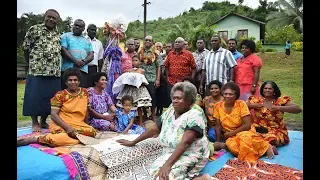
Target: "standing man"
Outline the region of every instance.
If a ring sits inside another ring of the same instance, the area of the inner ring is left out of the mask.
[[[199,91],[200,84],[202,75],[202,69],[203,63],[205,60],[206,55],[208,54],[209,50],[205,48],[205,44],[204,39],[201,39],[201,38],[197,40],[197,49],[193,54],[196,64],[195,84],[198,91]]]
[[[228,40],[228,50],[231,51],[232,54],[235,60],[237,60],[237,59],[242,57],[243,55],[239,52],[237,50],[237,40],[232,38]]]
[[[220,46],[221,42],[221,38],[217,35],[213,35],[211,39],[212,49],[208,54],[205,59],[205,61],[203,64],[201,81],[199,90],[200,94],[204,94],[204,90],[203,86],[205,78],[206,80],[206,90],[210,89],[209,88],[208,86],[211,81],[216,80],[220,81],[223,85],[229,81],[234,81],[234,68],[237,64],[232,54],[229,50],[225,49]],[[229,73],[226,72],[228,71]]]
[[[136,38],[134,39],[135,51],[138,52],[139,51],[140,45],[140,40]]]
[[[63,58],[62,69],[62,74],[66,69],[70,68],[75,67],[79,68],[82,76],[80,83],[80,86],[84,88],[88,88],[89,86],[87,81],[88,73],[88,64],[93,60],[94,56],[93,49],[92,45],[88,39],[84,37],[83,32],[85,29],[85,23],[82,19],[78,19],[74,21],[72,32],[70,32],[64,33],[61,37],[62,54]],[[63,89],[66,88],[66,84],[62,79],[61,84],[61,85]]]
[[[23,44],[24,56],[27,63],[29,65],[24,97],[23,108],[23,116],[31,116],[32,120],[32,132],[41,132],[41,128],[48,128],[48,124],[46,122],[47,117],[51,112],[51,108],[50,99],[55,95],[57,91],[61,90],[60,82],[61,72],[60,65],[61,67],[61,54],[60,35],[57,30],[56,26],[60,19],[59,13],[55,9],[50,9],[45,12],[44,23],[35,25],[30,27],[26,34]],[[38,116],[41,116],[40,126],[38,120]]]
[[[174,83],[180,82],[182,81],[184,77],[189,76],[193,79],[194,79],[196,70],[196,64],[193,56],[192,53],[185,49],[184,42],[185,42],[183,38],[182,37],[178,37],[175,41],[174,46],[174,51],[169,52],[169,53],[165,62],[164,67],[165,65],[168,81],[168,90],[169,94],[170,94],[172,87],[176,84]]]
[[[156,98],[156,88],[160,87],[160,82],[161,66],[160,68],[161,58],[158,52],[153,46],[153,40],[152,36],[146,36],[145,39],[144,43],[144,47],[138,52],[141,61],[140,68],[144,69],[146,78],[149,84],[147,86],[148,91],[152,99],[152,103],[151,114],[152,120],[155,121]]]
[[[134,41],[133,39],[129,39],[126,43],[127,51],[122,55],[121,59],[121,63],[122,73],[124,73],[128,71],[128,70],[133,68],[132,61],[132,57],[137,54],[136,53],[135,48]]]
[[[93,49],[94,55],[94,56],[93,60],[89,63],[88,64],[88,78],[87,84],[89,87],[93,86],[92,75],[97,72],[101,72],[102,65],[103,61],[103,55],[104,51],[102,43],[97,39],[96,38],[96,33],[97,29],[96,25],[92,24],[89,24],[87,28],[87,32],[88,36],[87,38],[91,43]]]

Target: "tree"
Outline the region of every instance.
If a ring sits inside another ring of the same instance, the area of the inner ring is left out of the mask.
[[[284,27],[282,26],[293,24],[295,29],[302,34],[303,30],[303,0],[279,0],[276,2],[280,5],[280,10],[271,12],[267,17],[268,23],[271,27]]]

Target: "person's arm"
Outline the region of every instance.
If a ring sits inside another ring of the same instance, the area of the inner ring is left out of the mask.
[[[260,77],[260,67],[254,67],[254,78],[253,85],[257,85],[258,82]]]
[[[233,67],[229,69],[229,81],[233,81],[234,83],[234,67]]]
[[[63,121],[59,115],[60,109],[61,108],[55,107],[51,107],[51,117],[54,123],[65,130],[67,132],[71,131],[72,128],[73,130],[73,128]]]
[[[105,119],[105,115],[99,113],[95,111],[92,107],[88,107],[88,110],[91,116],[98,119]]]
[[[157,67],[156,76],[156,80],[155,85],[157,89],[160,85],[161,68],[160,64],[161,64],[162,59],[159,54],[158,56],[157,54],[157,60],[156,58],[155,66]]]
[[[190,57],[189,55],[190,59],[191,71],[191,78],[194,79],[195,79],[196,71],[196,66],[197,68],[196,63],[194,57],[190,52]]]
[[[88,41],[89,51],[88,49],[89,53],[85,59],[83,60],[85,65],[86,64],[87,64],[91,62],[94,58],[94,54],[92,44],[89,42]]]
[[[123,132],[123,133],[127,133],[134,123],[134,118],[131,118],[129,124],[128,125]]]
[[[247,102],[247,105],[249,109],[257,109],[263,107],[263,105],[258,103],[251,103]]]
[[[24,58],[27,65],[29,65],[29,58],[30,52],[28,50],[24,50]]]
[[[194,79],[195,79],[196,69],[197,68],[191,68],[191,78]]]
[[[302,109],[296,104],[289,102],[284,105],[282,106],[272,106],[271,110],[274,111],[278,111],[290,113],[294,114],[298,114],[298,113],[302,112]]]
[[[220,142],[221,140],[221,132],[222,128],[221,127],[220,120],[219,119],[215,119],[216,124],[215,125],[216,139],[217,142]]]
[[[33,47],[35,40],[34,33],[33,33],[35,29],[34,26],[31,26],[26,33],[22,46],[22,48],[24,52],[24,56],[25,62],[26,62],[28,66],[29,64],[29,57],[32,46]]]
[[[85,117],[84,122],[87,124],[89,124],[89,111],[87,111]]]
[[[229,79],[230,81],[234,81],[234,68],[237,64],[237,63],[232,54],[230,51],[227,51],[226,56],[227,62],[226,60],[227,66],[228,69],[229,67]]]
[[[102,43],[101,42],[99,43],[100,49],[99,47],[98,61],[98,72],[101,72],[103,63],[103,57],[104,51]]]
[[[229,136],[230,137],[234,136],[238,133],[243,131],[247,131],[250,130],[251,126],[251,122],[250,115],[249,115],[242,117],[242,122],[243,122],[241,126],[238,128],[232,131],[228,132]],[[225,135],[227,134],[226,132]]]

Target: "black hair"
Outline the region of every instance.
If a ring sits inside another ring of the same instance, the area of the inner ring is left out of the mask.
[[[229,44],[229,41],[235,41],[236,46],[237,44],[237,40],[234,38],[230,38],[228,41]]]
[[[134,55],[131,59],[136,58],[139,60],[140,60],[140,56],[138,54]]]
[[[217,34],[214,35],[210,38],[217,37],[221,43],[221,37]]]
[[[218,80],[214,80],[210,82],[208,86],[209,88],[210,89],[213,84],[217,85],[219,88],[220,90],[222,87],[222,83]]]
[[[97,72],[93,74],[92,75],[92,86],[93,88],[96,84],[94,83],[97,83],[103,75],[104,76],[107,78],[107,74],[103,72]]]
[[[271,85],[274,90],[274,98],[276,98],[276,99],[280,97],[281,96],[281,92],[277,84],[273,81],[267,80],[269,81],[265,81],[261,86],[260,90],[260,94],[263,98],[264,96],[263,91],[264,87],[268,84],[272,84]]]
[[[69,77],[72,76],[76,76],[78,79],[78,81],[81,81],[82,77],[81,72],[80,74],[80,70],[79,68],[71,67],[73,68],[69,68],[64,71],[63,78],[64,82],[67,82]]]
[[[130,95],[124,95],[121,99],[121,104],[124,104],[125,101],[131,101],[129,102],[133,103],[133,97]]]
[[[222,90],[220,91],[224,92],[226,89],[230,89],[234,91],[235,91],[236,98],[237,100],[240,96],[240,89],[238,85],[236,83],[232,82],[229,82],[227,83],[222,86]]]
[[[188,81],[194,85],[195,85],[195,83],[194,79],[189,76],[185,76],[182,81],[183,82],[184,81]]]
[[[59,17],[60,19],[60,14],[54,9],[49,9],[45,12],[44,16],[46,16],[48,12],[52,12],[56,13]]]
[[[244,46],[243,45],[247,46],[247,48],[251,49],[252,53],[256,52],[256,45],[254,41],[252,40],[246,39],[244,40],[240,43],[240,47]]]
[[[94,24],[89,24],[87,28],[88,30],[90,26],[91,28],[91,26],[97,29],[97,26]]]

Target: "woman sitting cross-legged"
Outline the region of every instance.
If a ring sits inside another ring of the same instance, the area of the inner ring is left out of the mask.
[[[259,134],[267,141],[271,144],[277,146],[281,146],[289,143],[289,139],[288,132],[286,125],[284,121],[284,112],[296,114],[301,112],[302,110],[298,105],[291,102],[291,98],[287,96],[281,96],[281,92],[279,88],[275,82],[271,81],[267,81],[262,84],[260,91],[261,97],[250,96],[247,103],[250,110],[251,108],[252,121],[254,126]]]
[[[95,137],[96,133],[95,129],[87,124],[88,119],[88,115],[89,95],[85,88],[80,88],[79,86],[81,78],[80,70],[76,68],[70,68],[65,71],[63,77],[67,85],[67,89],[62,90],[56,93],[54,97],[51,100],[51,120],[49,126],[50,133],[37,137],[30,137],[17,140],[17,146],[27,145],[33,143],[38,143],[47,145],[52,146],[62,146],[79,144],[80,142],[76,136],[77,133],[88,136]]]
[[[105,90],[104,90],[107,85],[107,75],[102,72],[98,72],[92,75],[92,79],[94,84],[94,87],[92,87],[88,88],[89,97],[89,101],[90,105],[88,109],[90,114],[89,123],[90,125],[99,130],[106,131],[117,131],[117,123],[116,119],[114,119],[116,107],[115,107],[111,98]],[[111,113],[109,114],[108,110],[111,110]]]
[[[156,119],[156,123],[149,129],[133,141],[123,140],[124,139],[118,140],[119,143],[126,146],[133,146],[143,140],[154,137],[155,135],[159,135],[160,144],[163,146],[163,153],[152,165],[150,172],[154,178],[161,180],[166,179],[173,179],[177,180],[188,179],[210,179],[210,175],[200,175],[200,173],[208,161],[209,153],[208,141],[205,135],[206,119],[203,111],[199,106],[195,104],[197,92],[196,87],[192,84],[188,82],[178,82],[173,87],[171,91],[172,106],[169,107],[160,117]]]
[[[227,82],[222,88],[222,92],[224,100],[216,104],[214,108],[214,117],[216,120],[216,127],[215,125],[216,132],[217,142],[214,143],[214,150],[224,149],[228,149],[233,155],[237,157],[241,160],[248,161],[254,163],[262,156],[266,154],[268,158],[272,159],[277,152],[276,148],[263,139],[260,135],[256,133],[255,128],[251,126],[250,117],[250,113],[247,105],[245,101],[241,100],[237,100],[240,95],[240,90],[238,85],[232,82]],[[221,140],[225,140],[225,142],[220,142]]]

